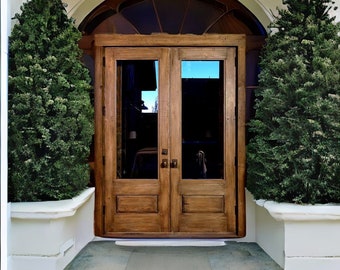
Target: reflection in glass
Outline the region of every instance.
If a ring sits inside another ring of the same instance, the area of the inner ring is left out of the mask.
[[[224,172],[224,159],[223,150],[224,146],[223,139],[224,135],[223,122],[224,93],[223,88],[223,61],[182,61],[182,165],[182,177],[185,179],[219,179],[223,178]]]
[[[141,179],[158,179],[158,168],[157,164],[158,156],[158,95],[158,73],[157,69],[158,65],[157,61],[149,60],[124,61],[122,60],[117,62],[117,138],[117,178],[130,179],[134,178]],[[145,96],[148,100],[142,100]],[[147,92],[154,93],[148,95]],[[149,104],[153,104],[151,109]]]

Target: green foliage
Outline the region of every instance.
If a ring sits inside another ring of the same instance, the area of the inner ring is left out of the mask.
[[[279,10],[279,14],[272,26],[278,32],[268,37],[261,59],[261,72],[259,78],[259,88],[256,94],[256,115],[249,125],[254,136],[248,146],[248,175],[247,186],[257,199],[265,199],[298,203],[317,203],[340,202],[340,36],[340,26],[328,15],[330,0],[286,0],[288,10]]]
[[[10,37],[9,78],[9,201],[26,201],[57,200],[69,198],[77,194],[86,187],[89,181],[89,168],[87,162],[93,131],[93,109],[89,98],[90,84],[90,78],[87,70],[80,61],[81,51],[78,47],[77,43],[81,35],[67,16],[61,0],[30,0],[21,7],[22,13],[14,15],[18,22],[14,27]]]

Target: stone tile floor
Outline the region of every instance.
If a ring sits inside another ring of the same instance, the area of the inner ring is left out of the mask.
[[[255,243],[249,243],[227,242],[225,246],[209,247],[188,247],[184,246],[176,247],[172,246],[164,247],[120,246],[116,245],[114,241],[95,241],[89,243],[65,269],[68,270],[90,270],[88,269],[102,270],[192,270],[283,270]]]

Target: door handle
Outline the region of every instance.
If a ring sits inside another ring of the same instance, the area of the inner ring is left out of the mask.
[[[168,160],[166,159],[162,159],[161,166],[161,168],[167,168],[168,166]]]
[[[178,166],[178,160],[176,159],[172,159],[171,164],[170,162],[170,167],[173,168],[177,168]]]

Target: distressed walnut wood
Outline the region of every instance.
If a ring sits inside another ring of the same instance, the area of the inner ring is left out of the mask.
[[[237,46],[243,44],[245,45],[246,39],[245,35],[232,34],[226,35],[213,34],[195,35],[190,34],[182,35],[155,34],[149,35],[143,35],[135,34],[137,35],[113,34],[99,34],[94,36],[94,46],[115,47],[164,47],[162,46],[171,47],[216,47]]]
[[[152,195],[154,196],[127,196],[123,195],[121,196],[119,195],[115,198],[117,198],[117,206],[116,213],[157,213],[158,211],[158,196]]]
[[[189,195],[191,196],[183,196],[182,198],[183,206],[182,204],[182,209],[183,213],[223,213],[225,208],[224,196],[204,196],[200,195],[196,196]]]
[[[104,197],[103,194],[104,181],[103,176],[103,135],[102,131],[103,121],[102,109],[103,103],[104,75],[104,69],[101,60],[103,56],[103,47],[94,47],[95,61],[95,74],[96,78],[94,86],[95,88],[95,102],[94,106],[95,114],[95,129],[94,140],[95,144],[94,159],[94,163],[95,185],[96,186],[95,193],[95,209],[94,218],[95,216],[94,230],[96,235],[101,235],[104,229],[103,214]]]
[[[94,35],[95,73],[96,77],[95,84],[95,162],[96,194],[95,227],[96,235],[112,237],[240,237],[245,235],[245,207],[244,188],[245,166],[245,64],[246,40],[244,35],[172,35],[159,34],[146,36],[140,35]],[[181,179],[182,134],[181,119],[181,75],[180,64],[182,60],[224,60],[224,108],[222,120],[224,128],[224,179],[186,180]],[[117,135],[120,131],[122,119],[119,113],[120,99],[120,71],[116,64],[118,60],[159,60],[159,66],[158,163],[165,158],[178,160],[178,168],[160,168],[158,179],[118,179],[116,168],[120,161],[117,158]],[[168,156],[161,155],[161,149],[169,149]],[[102,61],[105,56],[105,67]]]

